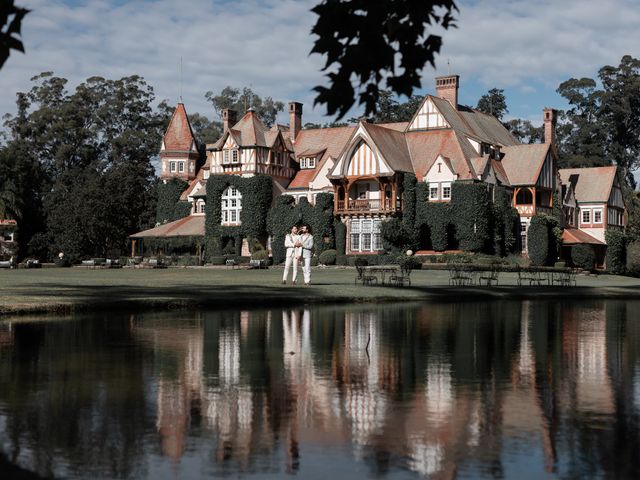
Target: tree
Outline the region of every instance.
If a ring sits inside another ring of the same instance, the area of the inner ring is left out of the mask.
[[[476,107],[477,110],[492,115],[501,121],[506,113],[509,111],[507,107],[506,100],[503,89],[492,88],[485,94],[481,96]]]
[[[30,10],[18,7],[14,5],[14,0],[3,0],[0,4],[0,69],[8,59],[11,50],[19,51],[24,53],[24,46],[20,39],[21,35],[21,27],[22,21],[25,16]]]
[[[222,118],[222,110],[227,108],[241,112],[246,112],[249,108],[253,108],[265,125],[270,126],[274,124],[278,113],[284,111],[284,103],[280,101],[276,101],[271,97],[259,97],[250,87],[245,87],[241,89],[227,86],[217,94],[211,91],[206,92],[205,97],[213,106],[219,118]]]
[[[152,109],[153,89],[137,76],[126,77],[118,80],[91,77],[77,87],[73,93],[67,92],[65,79],[45,73],[33,78],[34,86],[29,92],[18,94],[18,114],[7,121],[12,138],[8,146],[13,160],[24,167],[23,178],[31,169],[37,179],[35,185],[22,178],[22,198],[27,200],[32,192],[39,203],[41,217],[46,227],[39,236],[32,230],[23,241],[29,241],[33,236],[39,248],[47,245],[50,255],[62,250],[72,256],[118,254],[126,245],[127,236],[149,223],[153,198],[153,169],[149,159],[158,152],[162,131],[163,116]],[[21,238],[26,236],[21,226]],[[28,220],[22,224],[29,227]]]
[[[412,96],[405,102],[401,103],[396,100],[391,90],[381,90],[376,106],[376,112],[372,119],[373,123],[381,123],[404,122],[410,121],[413,116],[420,106],[424,98],[418,95]]]
[[[558,127],[559,138],[558,147],[559,158],[561,167],[590,167],[611,164],[605,157],[605,150],[606,134],[600,123],[599,116],[602,100],[602,91],[597,88],[597,84],[593,79],[585,78],[578,79],[572,78],[560,84],[556,91],[568,101],[570,108],[563,115]]]
[[[328,115],[337,114],[339,120],[343,118],[355,103],[358,94],[358,103],[365,106],[365,117],[375,113],[380,94],[380,86],[384,81],[387,88],[397,95],[411,96],[414,89],[421,87],[421,72],[426,64],[435,65],[435,55],[440,51],[442,40],[440,36],[428,33],[432,25],[444,28],[455,27],[453,14],[458,10],[454,0],[382,0],[378,1],[360,0],[323,0],[311,10],[319,17],[311,32],[318,37],[311,52],[326,56],[324,70],[331,86],[316,86],[315,104],[326,105]]]
[[[513,119],[503,123],[504,125],[517,140],[521,143],[528,144],[539,143],[543,140],[544,132],[544,126],[536,127],[529,120],[517,119]]]

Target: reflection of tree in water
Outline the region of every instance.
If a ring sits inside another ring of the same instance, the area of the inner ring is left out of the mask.
[[[14,325],[14,342],[12,350],[0,349],[0,376],[3,380],[0,396],[1,410],[8,412],[5,429],[0,434],[8,437],[10,448],[4,453],[10,462],[24,465],[44,476],[50,476],[56,471],[87,475],[97,472],[119,477],[144,475],[144,463],[140,460],[145,453],[140,438],[147,420],[144,397],[146,377],[143,368],[143,353],[139,349],[119,348],[132,342],[125,323],[111,316],[93,321],[19,323]]]

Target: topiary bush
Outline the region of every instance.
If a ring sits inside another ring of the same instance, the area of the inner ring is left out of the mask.
[[[468,183],[454,182],[452,185],[451,198],[450,202],[457,240],[461,249],[467,251],[478,252],[486,250],[490,241],[491,233],[490,228],[492,207],[488,192],[487,183]]]
[[[589,271],[593,271],[595,267],[595,253],[591,245],[583,244],[574,245],[571,249],[571,257],[572,261],[575,266]]]
[[[338,220],[335,223],[335,249],[338,256],[344,256],[346,252],[346,230],[347,232],[346,225],[342,222]]]
[[[527,234],[527,245],[528,255],[533,265],[540,266],[547,264],[547,262],[549,255],[549,230],[546,216],[542,215],[537,215],[532,218]]]
[[[251,258],[254,260],[266,260],[270,259],[268,251],[263,249],[257,249],[252,253]]]
[[[607,230],[605,233],[605,239],[607,244],[606,257],[606,267],[609,272],[613,274],[620,275],[625,273],[625,260],[627,239],[624,232],[617,230]]]
[[[640,276],[640,241],[636,241],[629,244],[626,249],[626,270],[628,274],[635,276]]]
[[[330,250],[326,250],[319,255],[318,259],[320,264],[325,265],[335,265],[336,263],[337,252],[333,249],[328,249]]]

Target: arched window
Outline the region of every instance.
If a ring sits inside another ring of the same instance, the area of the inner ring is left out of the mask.
[[[242,196],[235,186],[230,186],[223,191],[221,202],[222,217],[221,224],[224,225],[240,225],[240,213],[242,209]]]
[[[516,197],[516,204],[519,205],[528,205],[533,203],[533,198],[532,194],[530,190],[526,188],[522,188],[524,189],[519,190]]]

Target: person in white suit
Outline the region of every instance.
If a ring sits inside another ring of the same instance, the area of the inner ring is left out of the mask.
[[[296,284],[298,262],[302,252],[302,247],[300,241],[300,236],[298,233],[298,227],[294,225],[291,229],[290,233],[286,235],[285,240],[286,255],[284,271],[282,280],[282,284],[286,284],[288,275],[291,268],[293,265],[292,284]]]
[[[304,282],[306,286],[310,286],[311,266],[311,260],[313,252],[314,242],[313,237],[307,225],[304,225],[301,227],[302,231],[300,237],[300,242],[302,249],[303,272]]]

